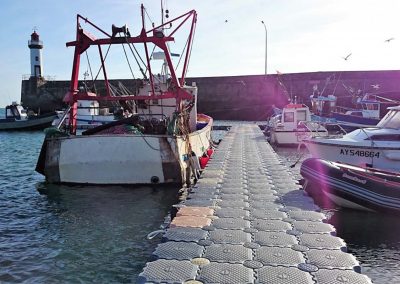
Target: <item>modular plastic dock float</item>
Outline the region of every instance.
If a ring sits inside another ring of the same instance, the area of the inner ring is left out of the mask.
[[[138,283],[295,283],[359,283],[372,283],[368,276],[361,274],[361,266],[354,256],[348,253],[345,241],[336,236],[334,226],[323,222],[327,218],[305,192],[265,139],[259,128],[253,124],[243,124],[231,128],[215,152],[197,183],[190,191],[186,199],[177,205],[178,213],[167,230],[163,234],[162,240],[153,253],[154,261],[148,262],[139,276]]]

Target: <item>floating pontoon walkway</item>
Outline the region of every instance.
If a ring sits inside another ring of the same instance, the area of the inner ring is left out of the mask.
[[[155,261],[147,263],[139,278],[138,283],[233,283],[291,283],[295,284],[306,283],[354,283],[361,284],[372,282],[367,276],[360,274],[361,270],[359,263],[354,256],[346,252],[346,243],[340,238],[335,236],[334,226],[323,222],[326,217],[306,194],[265,139],[259,128],[252,124],[244,124],[231,128],[215,152],[197,184],[192,188],[186,200],[178,205],[179,211],[154,252]]]

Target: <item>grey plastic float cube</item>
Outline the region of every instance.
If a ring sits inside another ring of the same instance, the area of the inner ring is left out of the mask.
[[[253,283],[254,281],[253,269],[247,268],[245,266],[238,264],[216,263],[211,262],[211,263],[202,267],[199,275],[198,280],[204,283],[217,283],[221,284],[244,283]]]
[[[221,218],[213,220],[212,224],[215,228],[226,229],[242,229],[249,228],[250,226],[250,222],[246,220],[234,218]]]
[[[292,245],[297,244],[298,244],[296,237],[292,235],[290,235],[284,232],[270,232],[260,231],[254,234],[254,241],[259,244],[263,246],[269,246],[288,247],[292,247]]]
[[[358,262],[353,255],[343,252],[339,250],[320,250],[312,249],[304,253],[307,255],[308,262],[316,266],[320,269],[347,269],[354,270],[360,273],[361,269]]]
[[[358,284],[372,284],[371,279],[365,275],[352,271],[346,270],[332,269],[326,270],[328,269],[321,269],[314,273],[317,283],[326,284],[341,284],[345,283]]]
[[[252,260],[252,250],[243,246],[239,245],[221,244],[214,244],[206,247],[203,257],[208,259],[212,262],[233,263],[242,263],[247,260]]]
[[[209,239],[215,243],[219,243],[220,244],[224,243],[229,244],[243,244],[247,242],[251,242],[251,234],[245,232],[241,230],[218,229],[217,229],[215,230],[210,232],[210,234]]]
[[[204,239],[207,237],[207,231],[203,230],[199,228],[181,227],[177,227],[175,228],[169,228],[167,232],[164,234],[163,238],[167,240],[174,241],[175,241],[198,242],[199,240]]]
[[[266,284],[309,284],[307,283],[313,284],[314,282],[310,274],[293,267],[264,267],[257,270],[257,283],[261,284],[265,283]]]
[[[159,244],[158,245],[153,253],[153,255],[159,258],[166,259],[185,260],[189,260],[193,258],[199,257],[203,254],[204,247],[199,245],[195,243],[187,242],[175,242],[172,241]]]
[[[289,230],[292,228],[290,224],[286,222],[279,220],[262,220],[258,219],[251,222],[253,228],[256,228],[257,230],[264,231],[284,231]]]
[[[262,247],[255,250],[255,260],[262,262],[264,265],[281,266],[296,266],[301,263],[306,261],[305,260],[302,253],[289,248],[271,247]]]
[[[299,244],[310,248],[321,249],[340,249],[344,251],[346,251],[346,244],[341,238],[329,235],[330,234],[302,234],[298,237],[299,239]]]
[[[171,260],[160,259],[153,262],[148,262],[145,267],[143,271],[139,275],[137,280],[139,284],[146,283],[182,283],[189,280],[194,280],[197,274],[198,266],[193,264],[189,261],[185,261]]]

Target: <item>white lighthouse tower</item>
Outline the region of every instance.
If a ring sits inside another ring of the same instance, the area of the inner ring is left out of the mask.
[[[31,39],[28,41],[28,45],[30,49],[31,74],[31,78],[32,77],[40,78],[43,77],[43,73],[42,54],[43,43],[39,38],[39,34],[36,33],[36,29],[31,35]]]

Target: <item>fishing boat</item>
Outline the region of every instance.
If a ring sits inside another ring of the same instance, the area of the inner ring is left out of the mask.
[[[306,160],[302,163],[300,171],[302,176],[306,180],[305,189],[311,186],[324,194],[337,205],[344,207],[369,211],[375,211],[400,212],[400,174],[396,172],[387,171],[365,167],[359,167],[341,163],[312,158]]]
[[[327,129],[320,123],[311,120],[311,113],[308,107],[304,104],[290,103],[283,108],[281,113],[271,117],[264,131],[271,143],[283,146],[297,146],[304,139],[308,137],[320,136],[324,137],[328,135]]]
[[[399,105],[398,101],[374,94],[369,94],[367,93],[354,99],[355,103],[355,107],[353,108],[345,107],[336,105],[337,98],[333,95],[326,96],[321,96],[311,95],[310,98],[312,106],[312,110],[314,115],[313,119],[323,122],[329,122],[337,124],[347,132],[349,132],[360,128],[373,127],[377,125],[382,117],[387,113],[387,108],[389,107]],[[320,117],[317,120],[314,116]]]
[[[313,93],[310,97],[312,112],[313,114],[318,115],[322,117],[326,117],[328,116],[335,110],[337,101],[337,97],[334,95],[324,95],[317,93],[315,87]]]
[[[77,129],[86,129],[93,128],[97,126],[106,124],[116,120],[119,116],[120,119],[124,115],[122,109],[119,114],[110,113],[109,108],[100,108],[98,101],[94,100],[82,100],[84,101],[79,100],[77,103],[77,108],[76,125]],[[64,116],[65,110],[63,111],[56,111],[58,117],[53,121],[52,125],[56,126],[63,123],[63,125],[69,125],[69,116]],[[63,122],[63,118],[65,121]]]
[[[312,137],[302,141],[306,146],[313,157],[331,161],[335,161],[360,166],[367,166],[373,168],[385,169],[389,170],[400,171],[400,106],[388,108],[388,112],[375,127],[358,129],[337,138]]]
[[[132,36],[127,26],[117,27],[113,25],[111,34],[98,27],[85,17],[77,15],[76,40],[66,44],[75,47],[70,90],[67,96],[69,107],[69,123],[67,134],[56,128],[48,130],[37,162],[36,171],[44,175],[47,181],[53,183],[96,184],[140,184],[189,183],[192,177],[196,177],[200,168],[199,161],[210,149],[212,143],[211,134],[213,119],[205,114],[197,114],[197,85],[185,86],[185,76],[187,71],[198,14],[193,10],[171,20],[166,21],[157,26],[153,23],[151,28],[146,31],[146,21],[148,13],[141,4],[141,30],[138,36]],[[129,90],[129,94],[117,96],[111,94],[102,46],[111,47],[116,45],[123,46],[124,51],[130,51],[143,78],[133,90]],[[95,95],[97,101],[113,102],[131,106],[134,110],[129,117],[84,131],[81,135],[77,135],[77,100],[93,100]],[[93,46],[98,50],[106,91],[106,95],[89,94],[95,88],[80,88],[78,79],[81,54]],[[170,53],[171,43],[175,40],[174,35],[185,26],[189,26],[188,36],[182,52],[181,75],[179,79]],[[162,67],[161,74],[153,74],[154,62],[158,57],[162,59]],[[104,37],[98,38],[82,28],[86,24]]]
[[[52,125],[53,120],[56,119],[57,116],[55,112],[38,115],[31,113],[28,114],[27,110],[23,108],[23,106],[15,102],[10,105],[6,106],[5,111],[5,118],[0,119],[0,130],[4,130],[8,131],[15,130],[41,130]]]
[[[382,106],[384,102],[383,98],[379,100],[381,97],[374,95],[370,94],[366,94],[356,99],[356,108],[335,107],[337,108],[331,113],[331,117],[348,130],[353,130],[364,127],[372,127],[377,125],[383,116],[382,114],[384,110]]]

